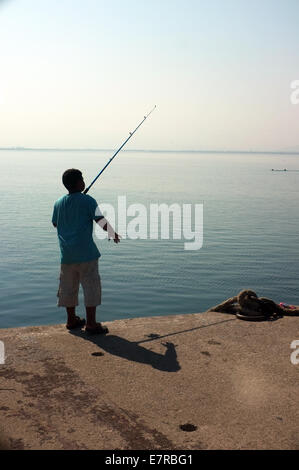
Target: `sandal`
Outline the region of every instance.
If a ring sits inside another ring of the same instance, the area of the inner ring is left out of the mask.
[[[85,328],[85,331],[90,334],[106,334],[110,332],[107,327],[100,324],[102,323],[97,323],[96,327],[92,328]]]
[[[75,323],[70,326],[67,323],[66,328],[69,330],[74,330],[72,329],[80,328],[85,325],[86,322],[85,319],[82,319],[78,316],[76,316],[75,319]]]

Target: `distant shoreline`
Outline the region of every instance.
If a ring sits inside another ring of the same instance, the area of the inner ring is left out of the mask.
[[[246,154],[283,155],[299,155],[299,151],[265,151],[233,150],[163,150],[141,149],[124,149],[123,152],[163,153],[188,153],[211,154]],[[81,151],[88,152],[114,152],[115,149],[86,148],[38,148],[16,147],[0,147],[0,151],[47,151],[54,152],[58,151],[65,152],[77,152]]]

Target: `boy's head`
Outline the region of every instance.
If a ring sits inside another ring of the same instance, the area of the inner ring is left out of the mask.
[[[63,173],[62,177],[62,181],[64,185],[68,190],[70,193],[77,192],[81,192],[85,189],[85,185],[81,171],[77,169],[68,169]]]

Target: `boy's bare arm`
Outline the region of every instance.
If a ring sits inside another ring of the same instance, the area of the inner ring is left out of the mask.
[[[105,217],[103,217],[97,221],[98,225],[100,225],[103,230],[108,232],[108,240],[113,239],[115,243],[119,243],[120,241],[120,237],[114,230],[107,220],[106,221]]]
[[[97,222],[103,229],[104,231],[108,231],[108,239],[113,238],[113,239],[115,243],[119,243],[120,241],[120,237],[114,230],[107,220],[104,217],[97,221]],[[54,222],[53,225],[56,229],[57,226]]]

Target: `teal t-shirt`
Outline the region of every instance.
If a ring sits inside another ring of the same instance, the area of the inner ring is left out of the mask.
[[[91,261],[100,257],[101,255],[93,239],[92,233],[93,231],[93,220],[97,221],[103,217],[98,207],[97,201],[90,196],[79,192],[68,194],[63,196],[55,202],[52,219],[52,223],[56,224],[61,254],[61,264],[70,264]]]

